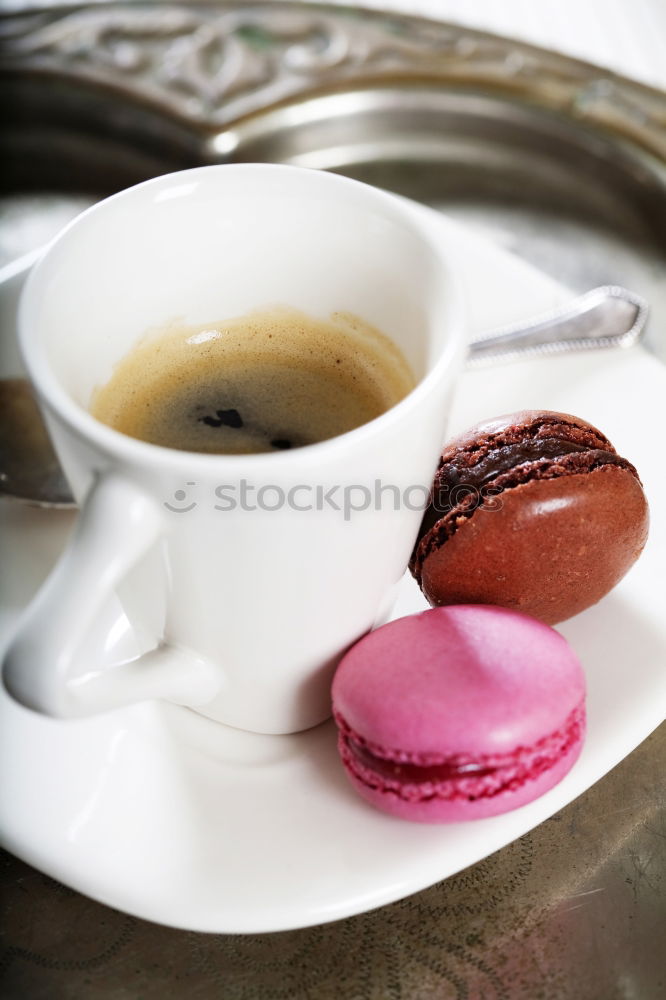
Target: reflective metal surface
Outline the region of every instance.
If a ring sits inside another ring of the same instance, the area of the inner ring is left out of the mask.
[[[469,344],[467,367],[475,367],[540,355],[589,350],[605,350],[613,347],[626,349],[640,341],[649,316],[649,306],[644,300],[620,286],[603,286],[592,290],[567,303],[565,307],[545,315],[489,332],[482,338]]]
[[[0,18],[4,47],[0,82],[8,120],[3,133],[0,262],[41,244],[84,203],[154,174],[201,163],[251,159],[280,160],[333,169],[414,197],[472,225],[576,290],[617,283],[634,289],[653,306],[647,343],[666,360],[666,96],[564,57],[467,29],[413,19],[273,3],[112,4],[41,10],[26,2],[24,13]],[[587,794],[531,834],[459,876],[393,906],[323,928],[250,938],[189,935],[135,921],[82,898],[7,856],[4,869],[5,927],[2,990],[5,997],[162,996],[169,991],[195,997],[502,998],[506,1000],[659,1000],[666,991],[664,956],[666,843],[666,728],[662,728]]]
[[[198,163],[234,160],[276,160],[334,169],[431,204],[476,227],[579,292],[604,284],[624,284],[651,302],[657,315],[666,305],[666,96],[563,56],[468,29],[410,18],[278,3],[115,4],[39,11],[27,2],[25,14],[0,18],[3,51],[0,72],[7,121],[2,136],[3,188],[2,213],[16,213],[16,193],[59,191],[100,196],[152,175]],[[666,358],[666,345],[647,335],[652,348]]]
[[[22,378],[0,378],[0,497],[20,500],[45,506],[60,507],[75,504],[49,437],[29,381]]]
[[[524,837],[471,868],[412,897],[370,913],[323,926],[282,933],[240,936],[186,933],[131,918],[77,894],[8,855],[0,853],[4,932],[0,954],[0,992],[4,1000],[97,1000],[112,998],[222,1000],[663,1000],[666,977],[663,948],[666,869],[665,725],[583,797]]]

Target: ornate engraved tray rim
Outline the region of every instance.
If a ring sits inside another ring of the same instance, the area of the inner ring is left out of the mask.
[[[588,126],[627,137],[661,158],[666,157],[666,94],[581,61],[524,43],[457,25],[349,7],[288,3],[234,3],[205,0],[181,4],[146,2],[137,3],[62,4],[55,8],[29,3],[18,12],[0,14],[0,36],[3,42],[2,72],[14,76],[89,86],[171,117],[201,135],[217,134],[239,120],[322,93],[378,86],[426,84],[480,90],[534,103]]]

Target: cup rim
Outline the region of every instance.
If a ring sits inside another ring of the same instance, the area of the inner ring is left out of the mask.
[[[292,464],[300,464],[303,460],[322,457],[364,442],[401,421],[437,387],[445,372],[456,368],[464,347],[463,299],[459,281],[447,255],[442,252],[408,200],[360,181],[317,169],[285,164],[259,163],[205,165],[160,175],[119,191],[84,210],[66,225],[45,248],[29,273],[20,297],[17,322],[19,345],[31,380],[41,401],[72,431],[106,453],[123,453],[124,459],[141,465],[149,461],[180,468],[186,459],[193,472],[197,465],[202,474],[220,466],[231,474],[237,469],[248,472],[266,464],[284,471]],[[32,291],[51,255],[85,219],[132,192],[186,180],[192,181],[212,171],[257,173],[262,172],[317,175],[328,185],[355,189],[362,187],[381,209],[387,210],[411,228],[438,262],[448,292],[442,312],[447,328],[447,336],[441,353],[430,370],[401,401],[368,422],[335,437],[287,451],[240,454],[206,453],[172,448],[136,439],[100,422],[82,405],[73,400],[61,384],[31,334]]]

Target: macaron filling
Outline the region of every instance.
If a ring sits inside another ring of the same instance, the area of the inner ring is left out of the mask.
[[[460,485],[468,485],[478,489],[517,466],[547,458],[558,458],[566,455],[590,450],[588,446],[574,441],[557,438],[533,439],[496,447],[487,452],[478,462],[471,466],[460,464],[452,461],[442,467],[438,476],[438,486],[440,490],[451,489]],[[613,456],[614,453],[604,449],[593,449],[601,454]]]
[[[514,791],[548,771],[580,745],[585,730],[585,710],[582,701],[570,713],[561,727],[529,747],[521,746],[507,753],[478,755],[462,754],[448,755],[420,754],[379,747],[354,732],[338,712],[334,716],[339,729],[339,750],[343,761],[353,776],[368,788],[397,796],[405,801],[456,800],[474,801],[495,796],[507,791]]]

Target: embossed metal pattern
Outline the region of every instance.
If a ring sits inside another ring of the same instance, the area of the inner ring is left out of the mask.
[[[160,1000],[166,995],[209,1000],[495,1000],[662,1000],[664,983],[662,947],[666,858],[666,838],[663,766],[666,726],[662,726],[634,753],[580,799],[535,830],[468,870],[398,903],[336,923],[278,934],[208,935],[172,930],[124,915],[73,892],[4,853],[0,857],[5,932],[0,950],[0,993],[9,1000],[38,997],[90,1000],[115,996]]]
[[[429,80],[504,90],[564,111],[579,120],[616,129],[657,152],[666,153],[666,105],[661,93],[567,57],[463,27],[399,15],[389,16],[370,11],[284,3],[195,3],[175,5],[138,3],[40,10],[2,19],[5,69],[63,77],[113,88],[127,98],[144,102],[208,131],[281,101],[293,100],[306,93],[366,82]]]

